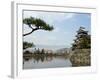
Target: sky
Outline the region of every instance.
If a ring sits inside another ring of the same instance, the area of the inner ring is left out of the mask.
[[[39,18],[43,20],[48,24],[54,27],[54,30],[50,31],[40,30],[38,30],[29,35],[23,37],[23,40],[28,42],[32,42],[34,43],[36,47],[41,48],[54,49],[63,48],[67,48],[71,47],[72,42],[73,44],[73,39],[75,39],[76,31],[78,31],[78,30],[80,26],[85,27],[86,30],[89,31],[89,35],[91,32],[90,33],[91,27],[91,14],[87,13],[78,13],[62,12],[54,12],[38,11],[23,11],[23,19],[26,18],[32,17],[37,18]],[[31,29],[29,29],[29,27],[25,24],[23,24],[23,34],[31,31]]]

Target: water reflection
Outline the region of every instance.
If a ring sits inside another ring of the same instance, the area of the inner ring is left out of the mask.
[[[51,55],[52,56],[48,55],[30,55],[32,56],[23,57],[24,60],[23,65],[24,70],[25,69],[29,69],[42,68],[49,68],[62,67],[68,67],[72,65],[69,59],[64,56],[59,56],[55,55],[57,56]]]

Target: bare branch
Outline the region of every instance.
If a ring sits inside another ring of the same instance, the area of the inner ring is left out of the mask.
[[[28,33],[22,35],[24,36],[28,35],[35,31],[36,30],[40,29],[38,28],[34,28],[36,29],[32,29],[32,31]]]

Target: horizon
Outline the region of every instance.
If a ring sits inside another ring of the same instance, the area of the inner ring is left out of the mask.
[[[36,48],[49,50],[54,50],[52,51],[57,50],[66,48],[70,48],[71,47],[67,47],[66,45],[35,45],[37,46],[32,48]]]
[[[61,46],[57,46],[53,45],[55,46],[51,45],[47,46],[48,45],[39,45],[36,47],[27,48],[25,51],[28,51],[26,50],[34,52],[34,50],[39,50],[37,49],[42,50],[43,49],[47,51],[48,50],[55,52],[61,50],[66,50],[64,49],[68,50],[72,49],[70,48]]]

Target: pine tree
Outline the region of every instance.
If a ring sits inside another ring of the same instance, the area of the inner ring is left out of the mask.
[[[48,24],[43,20],[39,18],[29,17],[31,18],[27,18],[23,19],[23,24],[29,25],[27,26],[32,30],[29,32],[22,35],[25,36],[26,36],[34,32],[35,31],[39,30],[52,31],[54,29],[53,26],[52,26]]]
[[[54,29],[53,26],[51,26],[48,24],[43,20],[39,18],[29,17],[31,18],[27,18],[23,19],[23,24],[29,25],[27,26],[32,30],[29,32],[22,35],[25,36],[32,34],[34,31],[40,30],[51,31]],[[25,42],[23,42],[23,49],[26,49],[34,46],[33,43]]]

